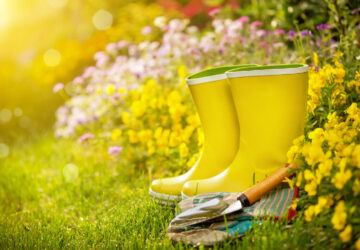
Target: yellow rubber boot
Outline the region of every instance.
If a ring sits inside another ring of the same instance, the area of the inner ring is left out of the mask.
[[[190,90],[202,124],[204,132],[204,146],[200,157],[196,164],[186,173],[180,176],[169,178],[154,180],[150,188],[150,195],[160,202],[167,204],[181,199],[181,192],[184,183],[190,180],[203,179],[217,175],[227,168],[232,161],[238,150],[239,142],[239,127],[234,104],[230,89],[225,72],[231,69],[250,66],[249,65],[227,66],[205,70],[190,76],[187,80],[188,86]]]
[[[308,66],[301,64],[265,66],[235,69],[227,72],[228,77],[239,121],[240,131],[240,143],[238,152],[234,160],[225,171],[216,176],[209,179],[185,182],[182,192],[184,198],[192,195],[213,192],[242,192],[268,175],[286,163],[286,154],[294,139],[302,134],[305,122],[308,81]]]

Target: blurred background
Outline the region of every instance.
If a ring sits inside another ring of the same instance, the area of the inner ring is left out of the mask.
[[[29,136],[51,129],[55,120],[54,112],[64,101],[61,96],[53,94],[54,84],[61,83],[65,84],[81,73],[86,66],[93,64],[93,55],[98,51],[103,50],[108,43],[125,39],[130,41],[139,42],[145,37],[141,35],[141,29],[148,24],[153,22],[154,18],[158,16],[189,18],[192,24],[202,28],[211,17],[207,14],[213,9],[219,7],[229,10],[229,16],[244,15],[250,16],[254,20],[260,20],[269,28],[300,29],[304,27],[314,27],[318,24],[326,23],[329,18],[328,4],[324,1],[309,0],[305,1],[289,0],[276,1],[256,0],[168,0],[161,0],[157,1],[149,0],[132,1],[118,0],[79,0],[75,1],[63,0],[0,0],[0,139],[6,143],[10,143],[20,137]],[[359,5],[359,1],[348,1],[349,9],[353,9]],[[152,34],[150,39],[156,39],[156,34]]]

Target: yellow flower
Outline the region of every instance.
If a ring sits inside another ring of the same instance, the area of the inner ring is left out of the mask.
[[[158,127],[158,129],[157,127],[154,134],[154,138],[159,139],[162,133],[163,129],[162,127]]]
[[[298,145],[295,145],[291,146],[291,147],[287,153],[287,162],[289,163],[293,163],[297,154],[299,153],[299,147]]]
[[[357,240],[355,244],[355,248],[358,250],[360,250],[360,238],[358,239]]]
[[[122,112],[121,116],[122,120],[125,125],[129,125],[130,123],[130,117],[129,113],[125,112]]]
[[[345,70],[341,67],[339,67],[334,69],[334,73],[335,79],[333,80],[337,83],[342,83],[343,81],[343,79],[345,75]],[[338,66],[342,65],[341,63],[337,62],[334,63],[339,65],[335,65]]]
[[[198,116],[196,115],[191,115],[187,117],[186,120],[188,124],[194,127],[196,127],[200,126],[200,121]]]
[[[137,143],[139,140],[138,134],[133,130],[130,130],[126,133],[128,133],[129,141],[131,143]]]
[[[324,157],[325,156],[321,146],[317,143],[313,144],[308,144],[303,147],[302,153],[304,156],[307,162],[310,166],[314,165],[315,163],[323,161]]]
[[[317,215],[325,208],[330,208],[330,207],[333,203],[332,197],[330,196],[319,196],[318,198],[318,202],[315,206],[314,211],[315,215]]]
[[[178,68],[178,76],[181,78],[185,78],[186,76],[187,69],[185,65],[180,65]]]
[[[314,172],[309,171],[311,170],[306,169],[304,172],[304,178],[306,181],[310,181],[314,179],[315,177],[313,173]]]
[[[111,95],[115,93],[115,85],[113,84],[108,84],[106,87],[106,94]]]
[[[316,128],[316,129],[310,132],[309,134],[309,138],[312,139],[313,142],[319,142],[321,144],[323,142],[324,138],[324,130],[321,128]]]
[[[143,115],[145,112],[147,108],[146,103],[142,101],[137,101],[133,102],[130,108],[132,113],[133,113],[135,117],[139,117]]]
[[[305,191],[309,194],[307,195],[312,196],[316,195],[317,191],[317,184],[315,180],[312,181],[306,184],[304,190],[305,188]]]
[[[205,138],[204,134],[203,129],[199,128],[200,129],[197,129],[198,136],[197,140],[198,138],[198,146],[202,146],[204,142]]]
[[[324,176],[330,176],[330,173],[332,169],[332,164],[333,164],[332,160],[328,159],[326,159],[326,160],[320,163],[318,167],[319,172]]]
[[[332,180],[332,182],[335,186],[336,188],[340,190],[343,189],[343,188],[346,183],[352,176],[352,174],[350,170],[345,170],[347,171],[341,170],[338,172],[337,172]]]
[[[198,159],[199,155],[197,154],[196,154],[192,156],[187,163],[187,166],[190,167],[194,166],[196,163]]]
[[[333,225],[334,229],[338,230],[342,230],[344,227],[346,222],[347,216],[346,212],[345,211],[345,205],[344,201],[339,201],[335,208],[335,211],[332,217],[331,222]]]
[[[179,153],[181,158],[184,158],[188,156],[189,152],[189,150],[186,144],[184,143],[182,143],[179,148]]]
[[[174,147],[178,146],[181,142],[181,134],[180,134],[177,132],[173,132],[170,134],[169,145],[170,147]]]
[[[291,209],[296,210],[298,202],[298,199],[294,199],[292,202],[291,207]]]
[[[168,146],[170,131],[169,129],[165,129],[157,139],[157,143],[158,147],[163,148],[167,147]]]
[[[342,242],[347,242],[351,240],[351,237],[352,229],[351,225],[347,225],[345,229],[339,234],[340,237]]]
[[[318,56],[317,53],[314,52],[313,54],[313,58],[314,66],[318,66],[319,64]]]
[[[314,205],[310,205],[304,212],[305,218],[305,220],[309,222],[311,221],[315,211],[315,207]]]
[[[357,145],[356,145],[354,149],[352,154],[352,158],[353,164],[359,168],[360,168],[360,144],[359,144]]]
[[[144,129],[146,130],[141,130],[138,134],[139,140],[144,143],[148,141],[152,138],[152,130],[148,129]]]
[[[173,107],[172,106],[180,104],[182,100],[181,94],[177,91],[175,90],[173,91],[168,95],[167,100],[167,104],[169,107]]]
[[[360,190],[360,183],[359,179],[355,179],[354,183],[353,184],[352,190],[353,190],[355,196],[359,194]]]
[[[148,151],[147,149],[147,151],[150,156],[155,152],[155,147],[154,142],[153,140],[149,140],[147,144]]]
[[[187,71],[186,66],[182,65],[181,64],[178,68],[178,75],[180,79],[180,86],[182,86],[186,84],[186,73]]]
[[[301,172],[297,174],[297,179],[296,186],[299,187],[301,186],[303,174],[302,172]]]
[[[283,181],[283,182],[288,183],[288,184],[291,190],[292,189],[293,189],[294,186],[293,179],[289,179],[288,177],[285,177]]]
[[[360,119],[360,114],[358,106],[357,108],[357,103],[353,103],[347,108],[346,112],[349,116],[351,119],[358,120]]]
[[[111,134],[111,138],[113,142],[117,142],[119,138],[122,134],[122,130],[117,128],[113,129],[113,130]]]
[[[175,104],[171,106],[169,106],[169,112],[171,117],[174,122],[180,122],[181,118],[182,115],[186,112],[187,106],[182,104]]]
[[[126,93],[127,89],[123,87],[118,89],[118,93],[122,94]]]
[[[100,95],[102,94],[102,88],[99,86],[96,91],[97,94]]]
[[[183,131],[182,136],[182,140],[187,143],[189,142],[191,135],[192,135],[195,128],[194,127],[189,125],[188,127],[187,125]]]

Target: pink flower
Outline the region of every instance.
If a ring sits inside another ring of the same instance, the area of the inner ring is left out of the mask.
[[[216,8],[214,9],[213,9],[210,11],[209,11],[208,15],[212,17],[213,17],[217,14],[220,13],[220,9]]]
[[[128,47],[128,41],[124,40],[122,40],[118,42],[117,45],[118,49],[122,49],[126,47],[127,45]]]
[[[115,43],[111,43],[106,46],[106,51],[109,53],[116,53],[117,48],[117,44]]]
[[[53,93],[57,93],[58,92],[64,88],[64,84],[62,83],[57,83],[53,88]]]
[[[250,20],[248,16],[241,16],[240,18],[236,20],[236,22],[243,23],[248,22]]]
[[[82,77],[75,77],[73,81],[74,84],[80,84],[84,83],[84,78]]]
[[[111,155],[118,155],[121,151],[122,153],[123,148],[119,146],[110,146],[108,150],[108,154]]]
[[[274,31],[274,33],[280,35],[284,35],[285,33],[285,31],[281,29],[278,29]]]
[[[93,139],[94,137],[94,135],[90,133],[86,133],[82,135],[78,138],[78,141],[79,143],[89,140],[89,139]]]
[[[152,27],[150,26],[147,26],[143,27],[141,31],[142,35],[146,36],[147,35],[151,34],[152,32]]]
[[[255,27],[260,26],[262,25],[262,22],[260,21],[256,21],[252,22],[250,26],[253,28],[257,28]]]

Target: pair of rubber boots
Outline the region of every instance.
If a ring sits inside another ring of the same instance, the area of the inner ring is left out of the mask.
[[[305,119],[308,82],[308,66],[301,64],[267,66],[247,65],[227,66],[205,70],[188,77],[187,82],[197,109],[204,132],[204,146],[200,157],[197,162],[187,173],[176,177],[154,180],[150,188],[150,195],[162,203],[169,204],[187,197],[210,192],[242,192],[263,179],[268,175],[286,163],[286,154],[294,139],[303,133]]]

